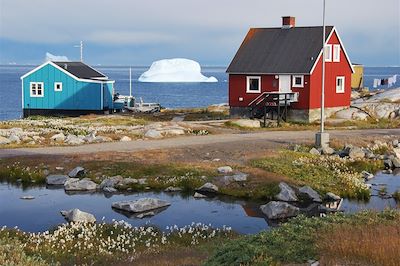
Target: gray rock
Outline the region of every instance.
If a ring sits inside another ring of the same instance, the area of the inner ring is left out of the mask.
[[[20,138],[16,135],[15,134],[11,134],[8,139],[9,139],[11,143],[19,143],[21,142]]]
[[[53,135],[50,139],[53,141],[59,142],[63,142],[65,138],[65,135],[62,133],[57,134]]]
[[[280,193],[274,197],[277,199],[277,200],[291,202],[296,202],[298,201],[298,197],[297,197],[295,192],[289,185],[284,182],[280,182],[279,187],[280,189]]]
[[[391,169],[393,168],[393,164],[391,159],[388,159],[384,160],[384,165],[385,169]]]
[[[335,153],[335,150],[333,148],[329,147],[323,147],[322,150],[322,154],[327,155],[331,155]]]
[[[397,147],[399,144],[399,140],[395,139],[397,140],[393,140],[392,143],[393,147]]]
[[[117,191],[118,190],[112,187],[104,187],[102,190],[107,193],[116,193]]]
[[[70,134],[65,138],[64,142],[71,145],[80,145],[84,143],[84,140],[72,134]]]
[[[373,174],[366,171],[362,171],[362,174],[365,180],[369,180],[375,177],[374,176]]]
[[[396,168],[400,168],[400,159],[396,157],[395,157],[391,159],[393,167]]]
[[[69,176],[67,175],[50,175],[46,177],[46,184],[49,185],[64,185],[65,183],[69,178]]]
[[[170,203],[166,201],[158,199],[150,198],[143,198],[138,200],[124,201],[116,202],[112,203],[112,207],[121,210],[129,212],[138,213],[144,212],[152,210],[170,206]]]
[[[400,148],[393,148],[393,151],[396,157],[399,158],[400,158]]]
[[[144,185],[147,184],[147,179],[145,178],[141,178],[137,180],[140,185]]]
[[[121,187],[128,186],[132,184],[137,184],[138,182],[138,180],[133,178],[126,178],[122,179],[122,180],[118,182],[118,186]]]
[[[136,214],[136,218],[142,219],[146,217],[150,217],[155,216],[155,212],[151,211],[149,212],[141,213],[137,215]]]
[[[123,136],[120,140],[121,142],[125,142],[132,141],[132,139],[131,138],[127,136]]]
[[[243,173],[239,172],[233,175],[227,175],[222,177],[224,184],[229,184],[233,182],[243,182],[247,181],[248,175],[248,174]]]
[[[85,178],[80,180],[75,178],[71,178],[67,180],[64,185],[64,189],[67,191],[92,191],[97,189],[97,184],[89,179],[90,178]]]
[[[65,218],[68,222],[77,222],[90,223],[94,223],[96,222],[96,218],[92,214],[85,212],[82,211],[78,209],[71,209],[73,210],[65,211],[61,211],[61,213]]]
[[[207,196],[197,192],[194,192],[196,193],[192,196],[195,198],[207,198]]]
[[[11,142],[8,138],[1,136],[0,137],[0,145],[3,145],[11,143]]]
[[[21,196],[20,199],[25,200],[31,200],[35,199],[35,197],[30,195],[25,195],[27,196]]]
[[[314,190],[310,187],[308,186],[304,186],[299,189],[299,191],[300,193],[305,196],[311,200],[315,202],[322,202],[322,200],[319,194]]]
[[[95,140],[95,142],[111,142],[113,141],[110,137],[102,136],[97,136]]]
[[[171,186],[167,188],[163,191],[166,192],[178,192],[182,191],[182,188],[177,187],[173,187]]]
[[[320,151],[315,148],[312,148],[309,152],[310,154],[315,155],[321,155]]]
[[[300,209],[290,204],[285,202],[272,201],[264,205],[260,206],[261,211],[266,215],[268,219],[283,219],[293,217],[298,215],[300,211]]]
[[[122,176],[118,175],[118,176],[109,177],[104,179],[100,184],[99,187],[104,190],[106,188],[113,188],[120,182],[124,179]]]
[[[370,150],[368,149],[364,149],[365,154],[365,158],[370,159],[374,159],[376,157],[374,153]]]
[[[229,166],[221,166],[223,167],[218,167],[218,169],[217,169],[219,173],[224,174],[232,173],[233,171],[231,167]]]
[[[83,140],[90,143],[95,142],[96,142],[96,133],[97,132],[93,131],[91,133],[86,136],[85,136]]]
[[[212,193],[217,193],[219,189],[218,188],[217,186],[213,184],[208,182],[209,183],[204,184],[199,188],[195,190],[199,192]]]
[[[144,136],[147,138],[158,139],[163,138],[163,137],[160,131],[152,129],[149,129],[145,134]]]
[[[353,159],[361,159],[365,157],[365,153],[361,148],[357,147],[352,147],[354,148],[350,148],[349,153],[349,155],[348,156]]]
[[[342,198],[341,197],[331,192],[328,192],[325,196],[325,200],[330,201],[338,201]]]
[[[75,168],[69,172],[68,176],[72,178],[74,178],[82,176],[85,174],[85,169],[82,167],[79,166]]]

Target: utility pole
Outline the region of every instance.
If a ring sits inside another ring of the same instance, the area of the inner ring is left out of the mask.
[[[321,116],[320,118],[321,122],[320,126],[320,130],[321,131],[316,134],[316,146],[321,148],[330,146],[329,145],[329,133],[326,133],[324,128],[325,124],[325,70],[325,58],[326,40],[325,15],[326,5],[325,0],[323,0],[323,18],[322,29],[323,33],[322,40],[322,74],[321,95]]]

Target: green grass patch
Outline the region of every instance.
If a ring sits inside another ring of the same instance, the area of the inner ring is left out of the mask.
[[[317,244],[319,238],[321,234],[332,229],[333,226],[339,224],[345,224],[353,226],[372,226],[386,224],[395,224],[400,222],[400,212],[393,210],[387,210],[381,213],[367,212],[367,211],[352,215],[338,214],[332,215],[322,218],[315,217],[307,218],[303,216],[299,216],[280,226],[280,227],[251,236],[245,236],[228,242],[217,250],[205,264],[207,266],[219,266],[266,265],[276,265],[294,263],[304,263],[310,260],[318,260],[320,256]]]
[[[251,161],[251,165],[273,173],[282,174],[290,178],[295,185],[308,185],[315,189],[321,193],[332,192],[343,197],[362,199],[367,199],[371,196],[369,190],[363,183],[361,172],[365,170],[373,173],[382,168],[382,164],[380,161],[364,160],[350,160],[332,156],[314,156],[304,152],[282,151],[276,156],[268,157]]]
[[[18,162],[14,162],[10,164],[0,164],[0,181],[4,181],[12,183],[20,183],[24,186],[32,184],[41,184],[45,183],[45,179],[44,170],[45,170],[44,165],[40,165],[35,167],[23,166]]]

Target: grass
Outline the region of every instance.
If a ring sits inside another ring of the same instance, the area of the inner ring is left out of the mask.
[[[277,173],[287,176],[294,185],[308,185],[315,189],[321,193],[332,192],[348,198],[367,199],[370,197],[370,190],[363,184],[361,172],[365,170],[373,173],[382,168],[382,162],[378,161],[360,160],[351,160],[341,159],[337,157],[329,156],[314,156],[304,152],[282,151],[277,155],[251,161],[251,165],[265,170],[270,172]]]
[[[275,229],[250,236],[245,236],[230,241],[218,248],[205,264],[207,266],[222,266],[227,265],[231,266],[258,265],[275,265],[295,263],[303,263],[314,259],[325,261],[333,258],[342,258],[346,261],[338,265],[365,265],[365,260],[359,255],[370,252],[369,259],[373,256],[380,258],[388,256],[387,261],[392,262],[400,251],[399,238],[399,231],[393,232],[399,228],[400,212],[393,210],[387,210],[381,213],[363,212],[352,215],[336,214],[321,218],[316,217],[308,218],[301,216],[295,218]],[[355,229],[354,232],[348,234],[342,233],[338,235],[341,226]],[[394,233],[392,237],[386,232],[379,237],[378,234],[388,228]],[[373,244],[376,236],[382,244],[378,246]],[[383,240],[394,240],[394,244],[389,244]],[[371,231],[362,235],[362,240],[358,232]],[[346,243],[352,243],[347,246],[348,250],[342,250]],[[331,250],[339,256],[331,256]],[[345,262],[356,262],[356,264],[350,264]],[[328,263],[322,265],[337,265]],[[378,262],[376,265],[385,265]],[[364,240],[366,244],[361,244]],[[362,250],[361,246],[367,250]],[[348,255],[343,257],[339,255]]]
[[[33,266],[40,265],[53,265],[57,264],[64,265],[142,265],[146,262],[152,262],[156,258],[160,259],[162,253],[170,262],[197,259],[203,260],[218,246],[227,239],[234,239],[237,235],[228,228],[214,229],[204,224],[194,224],[180,228],[173,226],[162,233],[160,229],[151,226],[133,227],[123,222],[115,222],[111,224],[101,223],[96,224],[86,223],[80,223],[64,224],[52,230],[41,233],[26,233],[19,230],[0,228],[0,249],[7,254],[19,253],[18,257],[10,258],[0,255],[0,261],[4,260],[0,265],[30,265],[23,262],[28,260],[37,261]],[[177,253],[179,249],[186,250],[187,259],[185,253],[175,258],[169,256]],[[194,256],[198,252],[202,256]],[[9,243],[16,243],[15,247]],[[158,265],[167,265],[162,263]]]
[[[400,202],[400,190],[395,191],[392,195],[392,196],[395,200],[396,202]]]
[[[374,226],[360,225],[355,226],[343,224],[333,226],[333,228],[327,230],[317,242],[318,249],[321,256],[320,261],[322,265],[379,265],[394,266],[399,265],[400,243],[400,224],[378,225]]]
[[[24,186],[35,184],[41,184],[45,182],[45,177],[44,172],[46,167],[42,164],[33,167],[27,166],[23,166],[20,162],[16,161],[10,164],[6,163],[0,161],[0,181],[6,181],[12,183],[20,183]]]

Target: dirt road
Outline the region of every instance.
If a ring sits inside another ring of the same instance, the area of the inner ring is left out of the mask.
[[[211,147],[216,146],[229,146],[231,147],[236,145],[245,146],[248,144],[252,146],[258,143],[272,147],[293,143],[313,142],[315,135],[315,131],[266,131],[262,132],[254,132],[238,134],[222,134],[203,136],[187,136],[157,140],[139,140],[127,142],[117,142],[90,144],[79,146],[67,146],[35,148],[0,149],[0,158],[19,156],[40,155],[68,155],[85,154],[103,152],[133,152],[151,150],[158,150],[202,146],[207,146]],[[331,139],[360,139],[373,136],[378,137],[391,136],[400,136],[400,129],[369,129],[367,130],[342,130],[328,131],[331,135]]]

